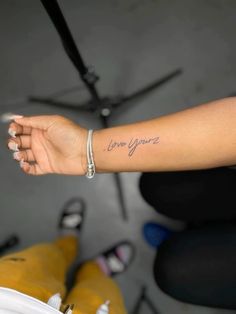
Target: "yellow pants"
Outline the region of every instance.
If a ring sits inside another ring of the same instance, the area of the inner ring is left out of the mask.
[[[66,293],[65,282],[66,274],[70,266],[76,257],[78,244],[76,237],[72,236],[60,237],[55,243],[47,244],[40,244],[14,254],[7,255],[0,259],[0,287],[11,288],[36,298],[46,303],[51,296],[59,292],[64,300],[63,304],[75,304],[73,314],[95,314],[100,305],[110,299],[110,314],[126,314],[126,312],[121,294],[119,289],[113,281],[103,273],[95,262],[87,262],[77,272],[73,289],[68,294]]]

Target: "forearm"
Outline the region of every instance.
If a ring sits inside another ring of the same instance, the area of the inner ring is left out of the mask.
[[[93,144],[94,156],[97,172],[142,171],[140,172],[153,171],[163,171],[197,169],[216,167],[236,164],[236,98],[228,98],[199,106],[176,113],[151,120],[117,127],[99,130],[94,133]]]

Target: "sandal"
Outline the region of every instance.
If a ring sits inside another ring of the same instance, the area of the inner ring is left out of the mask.
[[[64,204],[59,222],[59,229],[63,231],[74,231],[78,232],[80,231],[83,224],[85,212],[85,203],[83,199],[74,197],[69,200]]]
[[[113,276],[124,272],[128,267],[131,263],[134,258],[135,253],[135,249],[133,244],[127,241],[122,241],[102,253],[95,259],[98,264],[104,273],[109,276]]]

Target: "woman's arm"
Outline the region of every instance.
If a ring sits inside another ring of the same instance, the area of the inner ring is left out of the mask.
[[[93,137],[93,152],[97,172],[146,171],[163,171],[196,169],[235,165],[236,161],[236,98],[232,97],[216,101],[151,120],[95,131]],[[58,173],[80,175],[85,174],[87,162],[86,155],[86,143],[88,131],[65,118],[58,116],[38,116],[36,117],[25,117],[15,120],[10,126],[11,134],[16,133],[16,137],[9,140],[8,147],[13,150],[16,143],[19,149],[16,160],[25,160],[21,164],[22,168],[26,173],[33,174]]]
[[[173,114],[168,115],[148,121],[101,130],[95,132],[93,142],[94,157],[97,171],[102,172],[141,171],[158,171],[181,170],[206,168],[230,165],[236,164],[236,98],[227,98],[189,109]]]

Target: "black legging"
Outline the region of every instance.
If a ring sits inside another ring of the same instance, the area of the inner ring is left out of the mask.
[[[189,222],[189,228],[184,231],[176,233],[162,244],[157,254],[154,265],[154,276],[159,287],[165,292],[175,298],[182,301],[195,304],[230,309],[236,309],[236,193],[236,171],[228,168],[219,168],[209,170],[143,174],[140,180],[140,190],[145,200],[159,212],[172,218],[179,219]]]

